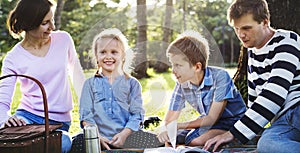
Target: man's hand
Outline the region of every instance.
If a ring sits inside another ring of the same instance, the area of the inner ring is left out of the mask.
[[[213,144],[214,146],[213,151],[211,152],[215,152],[221,144],[230,142],[231,141],[235,138],[234,137],[229,131],[225,133],[224,134],[218,135],[213,138],[212,138],[207,141],[206,142],[203,148],[204,150],[208,150]]]
[[[17,118],[16,116],[13,116],[9,118],[5,123],[5,127],[10,127],[21,126],[26,125],[26,122],[22,119]]]

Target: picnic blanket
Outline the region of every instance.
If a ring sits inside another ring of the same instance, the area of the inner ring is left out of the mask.
[[[230,143],[223,146],[219,153],[257,153],[256,145],[260,137],[261,136],[258,136],[256,137],[250,141],[245,145],[242,144],[237,141],[234,141]],[[112,150],[103,150],[102,153],[142,153],[145,151],[142,149],[116,149]],[[202,148],[201,146],[200,148]]]
[[[257,151],[255,147],[246,147],[242,148],[224,148],[218,153],[257,153]],[[105,150],[101,152],[103,153],[141,153],[145,152],[141,149],[116,149],[114,150]]]

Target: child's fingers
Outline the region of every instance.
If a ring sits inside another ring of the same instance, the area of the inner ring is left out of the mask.
[[[115,135],[109,142],[109,144],[111,144],[115,143],[118,139],[119,138]]]
[[[158,138],[161,143],[163,143],[170,141],[169,140],[167,132],[166,131],[161,133],[158,135]]]
[[[107,150],[111,150],[111,149],[107,143],[108,141],[107,142],[103,141],[101,141],[102,146],[106,148]]]

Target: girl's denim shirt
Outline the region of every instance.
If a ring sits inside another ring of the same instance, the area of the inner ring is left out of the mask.
[[[128,128],[134,131],[138,131],[143,120],[144,110],[142,104],[143,104],[141,86],[137,79],[132,77],[126,78],[123,74],[122,76],[117,77],[113,83],[114,84],[110,84],[107,77],[103,76],[96,76],[88,79],[84,84],[80,100],[80,121],[85,121],[97,125],[101,135],[109,139],[110,139],[116,134],[120,132],[125,128]]]

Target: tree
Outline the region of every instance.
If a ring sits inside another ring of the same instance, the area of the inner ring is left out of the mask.
[[[61,26],[61,15],[63,10],[64,4],[64,0],[57,0],[57,4],[54,18],[55,22],[56,31],[57,30],[59,30]]]
[[[230,4],[226,1],[222,0],[216,0],[212,1],[204,0],[199,0],[196,2],[189,2],[187,8],[187,13],[190,13],[195,12],[197,15],[197,20],[202,23],[211,34],[217,43],[220,50],[222,54],[223,60],[226,63],[228,63],[232,61],[232,60],[236,61],[238,60],[239,48],[240,45],[238,40],[233,38],[232,36],[234,36],[234,32],[231,27],[227,24],[226,15],[226,11]]]
[[[167,0],[166,3],[165,15],[163,29],[163,38],[161,44],[161,52],[158,53],[157,59],[156,63],[154,67],[154,70],[159,73],[164,72],[165,72],[168,70],[169,66],[167,63],[167,59],[165,53],[170,41],[171,31],[172,33],[171,26],[171,21],[173,8],[173,4],[172,1],[174,0]]]
[[[103,29],[115,27],[120,29],[122,32],[127,28],[130,21],[126,15],[126,12],[129,12],[127,7],[121,10],[117,8],[111,7],[107,7],[106,3],[102,1],[98,1],[92,5],[90,4],[90,0],[64,0],[65,3],[61,18],[62,18],[61,23],[61,29],[69,32],[73,39],[79,56],[80,62],[84,70],[85,69],[92,69],[96,68],[95,62],[94,55],[91,50],[92,43],[94,36],[103,30]],[[123,33],[127,36],[127,30]],[[136,39],[136,34],[133,38]]]
[[[268,2],[270,12],[271,16],[271,26],[277,29],[282,28],[280,29],[285,29],[292,30],[298,33],[299,35],[300,31],[300,11],[299,7],[300,5],[300,1],[298,0],[280,0],[282,1],[274,0],[267,0]]]
[[[183,0],[182,8],[183,10],[183,20],[184,28],[182,29],[186,30],[186,0]]]
[[[137,48],[137,51],[135,59],[134,68],[134,72],[133,76],[134,76],[139,79],[141,78],[145,78],[149,77],[147,73],[148,64],[147,59],[147,21],[146,17],[147,17],[146,13],[147,9],[146,4],[146,0],[137,0],[137,28],[138,32],[136,48]]]
[[[11,11],[15,5],[17,1],[15,0],[0,0],[0,37],[0,69],[2,66],[2,62],[3,58],[6,54],[19,40],[17,39],[15,39],[11,36],[10,35],[5,23],[6,23],[7,18],[9,13],[9,11]]]

